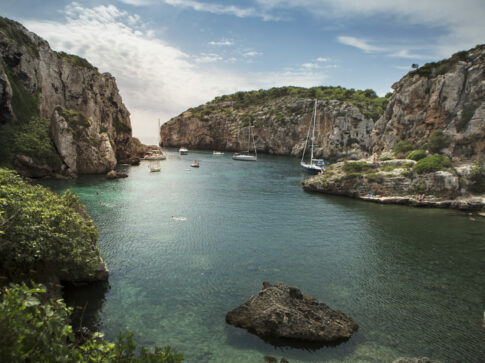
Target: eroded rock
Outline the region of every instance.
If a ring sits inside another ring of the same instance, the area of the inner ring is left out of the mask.
[[[305,295],[297,288],[278,282],[273,285],[265,282],[262,289],[257,295],[253,295],[248,301],[226,314],[226,322],[235,326],[247,329],[251,332],[263,338],[278,339],[282,338],[288,340],[324,343],[345,340],[351,337],[354,331],[358,330],[358,324],[342,312],[333,310],[323,303],[318,302],[315,298]]]

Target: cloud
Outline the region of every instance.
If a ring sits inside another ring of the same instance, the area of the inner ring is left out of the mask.
[[[278,17],[270,15],[264,12],[259,9],[252,7],[248,7],[244,8],[233,5],[222,4],[214,3],[210,3],[192,0],[162,0],[167,4],[177,7],[188,8],[197,11],[207,12],[219,15],[232,15],[240,18],[253,17],[259,17],[266,21],[271,20],[278,20]]]
[[[318,62],[326,62],[330,61],[330,58],[323,57],[319,57],[315,60]]]
[[[130,111],[134,135],[144,138],[156,136],[156,125],[159,118],[164,122],[189,108],[206,102],[217,96],[241,91],[287,85],[314,86],[325,80],[325,75],[321,72],[316,73],[311,70],[284,70],[272,72],[230,72],[214,66],[214,62],[221,60],[219,55],[211,53],[203,54],[199,57],[188,54],[171,45],[163,39],[156,37],[152,29],[147,29],[139,17],[119,9],[112,5],[87,8],[77,2],[66,7],[64,21],[23,21],[26,27],[48,41],[53,49],[79,55],[87,59],[102,72],[109,72],[115,76],[124,102]]]
[[[433,53],[433,57],[447,57],[455,51],[470,48],[483,42],[485,31],[485,21],[482,20],[485,13],[485,1],[481,0],[422,0],[411,3],[407,0],[369,0],[365,1],[354,0],[255,0],[269,15],[285,9],[287,11],[298,8],[322,18],[343,19],[348,20],[357,16],[361,22],[367,18],[374,22],[377,16],[383,16],[393,22],[406,25],[419,25],[438,32],[434,39],[426,44],[428,53]],[[355,44],[361,46],[362,51],[373,51],[367,46],[380,48],[380,45],[364,44]]]
[[[337,39],[340,43],[351,46],[355,47],[364,51],[365,52],[372,52],[381,51],[384,49],[383,48],[375,46],[369,44],[368,41],[354,37],[348,36],[339,36]]]
[[[123,3],[130,5],[139,6],[144,6],[152,4],[154,2],[151,0],[117,0]]]
[[[264,53],[253,51],[246,51],[248,52],[244,52],[243,55],[245,57],[253,57],[262,55]]]
[[[233,41],[229,40],[222,40],[220,41],[212,41],[208,42],[209,45],[218,46],[232,46],[234,44]]]

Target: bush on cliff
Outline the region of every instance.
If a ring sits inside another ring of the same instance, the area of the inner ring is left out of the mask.
[[[427,156],[427,157],[420,160],[413,166],[413,169],[416,173],[421,174],[433,172],[445,169],[451,167],[451,162],[449,158],[445,156],[436,154],[436,155]]]
[[[410,142],[402,140],[397,143],[394,146],[392,150],[393,150],[395,156],[398,157],[402,157],[414,149],[414,145]]]
[[[418,161],[426,157],[427,156],[427,152],[424,150],[414,150],[407,155],[407,159]]]
[[[95,225],[87,214],[85,208],[74,194],[68,191],[61,195],[56,194],[41,186],[32,186],[19,177],[12,171],[0,168],[0,273],[15,281],[33,277],[38,278],[54,274],[64,280],[79,280],[93,278],[98,266],[99,251],[96,246],[97,232]]]
[[[76,340],[72,327],[69,323],[69,316],[72,310],[66,306],[62,299],[54,300],[48,299],[45,288],[41,285],[34,285],[30,286],[23,285],[11,285],[0,292],[2,298],[0,304],[0,361],[5,362],[109,362],[128,363],[143,362],[176,363],[182,361],[183,355],[172,352],[170,347],[161,348],[155,347],[153,351],[148,351],[145,347],[138,350],[133,340],[133,334],[120,334],[117,341],[113,343],[104,339],[102,334],[96,333],[81,342]]]
[[[425,145],[428,150],[433,153],[439,153],[442,149],[448,147],[449,143],[448,137],[444,134],[442,130],[436,130],[431,133],[431,134],[426,145]]]

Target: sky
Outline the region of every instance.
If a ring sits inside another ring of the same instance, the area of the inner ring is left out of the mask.
[[[102,72],[108,72],[115,76],[123,100],[131,114],[133,134],[145,142],[155,142],[157,138],[157,121],[163,123],[191,107],[206,103],[215,97],[235,92],[283,86],[339,86],[358,89],[372,89],[382,96],[391,90],[391,86],[407,73],[413,63],[422,64],[447,58],[457,51],[466,50],[485,42],[485,0],[423,0],[417,1],[391,0],[88,0],[75,2],[55,0],[0,0],[0,15],[17,21],[49,42],[52,49],[83,56]]]

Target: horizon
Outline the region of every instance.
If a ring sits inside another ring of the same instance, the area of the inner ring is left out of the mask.
[[[467,50],[483,43],[485,3],[475,0],[459,3],[429,0],[410,5],[405,1],[389,2],[378,0],[369,3],[329,0],[246,0],[242,1],[160,0],[92,0],[77,2],[18,0],[6,2],[1,15],[16,21],[49,42],[52,49],[69,53],[85,58],[102,72],[110,72],[115,78],[124,102],[131,114],[133,135],[143,142],[157,139],[158,118],[163,123],[188,109],[210,101],[216,97],[237,92],[288,86],[308,87],[331,86],[359,89],[372,89],[381,97],[391,90],[391,86],[409,72],[413,63],[421,65],[447,58],[458,51]]]

